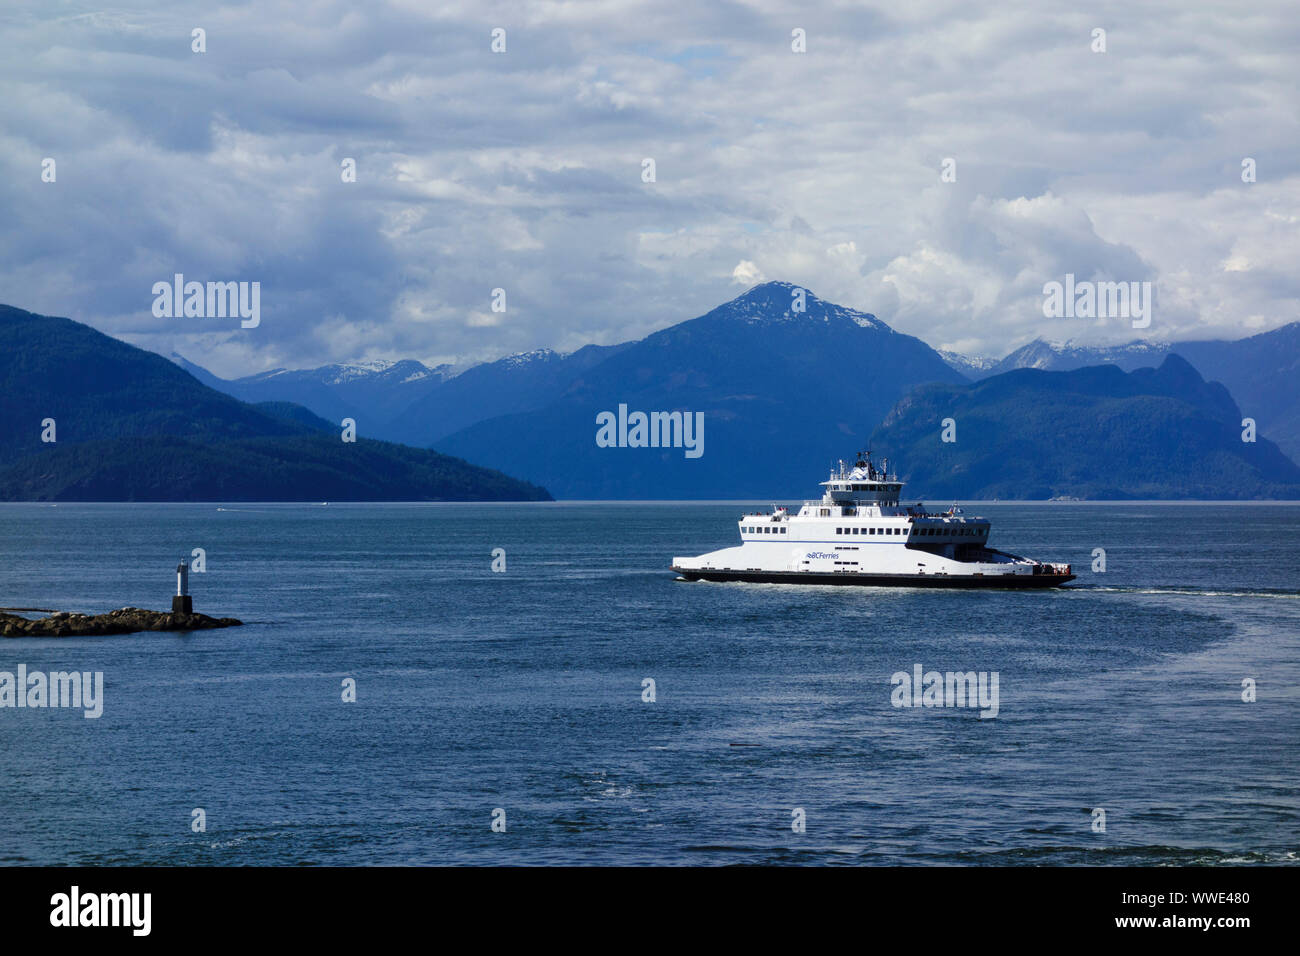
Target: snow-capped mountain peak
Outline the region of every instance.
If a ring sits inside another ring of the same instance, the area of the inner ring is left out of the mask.
[[[769,281],[754,286],[734,299],[714,310],[710,315],[719,315],[748,324],[819,321],[827,323],[850,322],[860,327],[889,332],[894,330],[873,315],[822,300],[807,288],[783,281]]]

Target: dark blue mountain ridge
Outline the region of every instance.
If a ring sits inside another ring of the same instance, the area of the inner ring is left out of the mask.
[[[1242,441],[1241,411],[1223,384],[1205,381],[1185,359],[1171,353],[1158,368],[1143,368],[1127,373],[1112,364],[1061,372],[1019,369],[961,386],[934,385],[917,388],[898,403],[871,436],[872,450],[896,463],[908,486],[906,496],[932,499],[1043,499],[1063,496],[1090,499],[1235,499],[1300,497],[1300,469],[1270,440]],[[944,420],[955,422],[956,442],[942,441]]]
[[[628,346],[583,373],[544,409],[480,421],[436,443],[435,447],[454,455],[481,455],[496,468],[507,462],[517,475],[553,477],[559,484],[552,492],[568,498],[737,498],[807,492],[823,466],[868,435],[898,398],[915,385],[930,382],[958,383],[966,380],[919,339],[896,332],[871,315],[823,301],[805,290],[806,312],[792,309],[794,285],[771,281],[754,287],[702,316],[671,326]],[[702,412],[705,420],[704,455],[691,459],[680,449],[600,448],[595,441],[599,412],[616,413],[621,403],[630,410]]]
[[[223,379],[179,355],[173,353],[172,360],[206,385],[247,402],[285,401],[303,405],[334,423],[347,416],[364,423],[369,435],[390,439],[386,424],[405,409],[449,379],[453,370],[449,365],[430,368],[415,360],[326,365],[318,368],[295,370],[279,368],[231,380]]]
[[[43,316],[0,305],[0,332],[8,348],[0,379],[0,500],[547,500],[546,490],[435,452],[361,438],[353,443],[342,442],[339,428],[291,402],[252,406],[208,387],[174,363],[65,318]],[[41,441],[52,419],[54,443]]]
[[[1204,378],[1224,383],[1246,414],[1256,420],[1260,432],[1276,442],[1293,460],[1300,460],[1300,379],[1300,322],[1293,322],[1276,329],[1235,340],[1195,340],[1167,343],[1138,340],[1117,346],[1098,347],[1050,344],[1038,339],[1015,350],[1000,361],[982,369],[953,357],[948,360],[971,378],[978,379],[1019,368],[1063,371],[1091,365],[1112,364],[1127,371],[1159,365],[1167,354],[1178,354],[1191,363]]]
[[[588,370],[634,343],[611,346],[589,345],[567,354],[541,349],[478,365],[440,383],[399,413],[376,422],[378,433],[391,440],[424,446],[432,445],[448,435],[488,418],[538,409],[558,397]]]
[[[217,390],[236,389],[256,403],[239,414],[261,414],[257,426],[241,425],[239,416],[218,415],[224,439],[269,427],[336,435],[341,417],[358,418],[362,435],[418,442],[432,440],[442,449],[529,476],[553,475],[565,497],[759,497],[815,494],[811,476],[875,430],[892,407],[904,407],[916,385],[991,381],[977,362],[964,364],[965,375],[950,366],[958,357],[940,354],[866,313],[829,303],[791,283],[773,282],[756,286],[710,312],[622,346],[588,346],[566,356],[543,349],[472,367],[460,373],[411,361],[338,365],[297,372],[274,371],[227,382],[174,355],[172,361]],[[1195,365],[1221,367],[1248,414],[1258,420],[1260,435],[1285,446],[1287,414],[1295,411],[1300,322],[1235,342],[1181,343],[1173,347]],[[705,456],[687,460],[680,449],[597,448],[595,415],[623,404],[631,410],[706,412]],[[999,362],[1054,368],[1106,363],[1114,369],[1156,366],[1172,347],[1145,342],[1100,349],[1034,342]],[[181,415],[163,399],[115,408],[118,432],[150,435],[136,420],[123,432],[121,419],[162,414],[169,417],[163,432],[205,440],[211,394],[195,404],[197,415]],[[1124,488],[1076,489],[1051,493],[1132,497]],[[1146,492],[1148,497],[1179,497],[1174,484]],[[1174,396],[1138,393],[1128,398],[1174,400]],[[794,311],[795,294],[802,291],[806,311]],[[113,411],[111,390],[95,400]],[[1228,406],[1222,405],[1210,417],[1223,423]],[[998,497],[1040,496],[1007,491]],[[291,398],[305,395],[308,411]]]
[[[426,447],[481,420],[540,409],[561,396],[583,373],[637,342],[611,346],[590,345],[566,355],[543,348],[459,370],[444,365],[432,370],[415,361],[335,365],[297,371],[275,370],[226,381],[177,356],[172,358],[210,387],[250,402],[289,401],[298,403],[335,422],[346,416],[364,423],[367,435]],[[1055,345],[1039,339],[1019,347],[1000,360],[939,352],[942,360],[966,379],[978,380],[1021,367],[1060,371],[1110,363],[1126,371],[1156,366],[1173,351],[1187,359],[1206,379],[1224,382],[1259,429],[1294,459],[1300,460],[1300,369],[1300,323],[1237,340],[1186,341],[1173,344],[1140,340],[1114,346]],[[795,313],[791,307],[795,285],[777,282],[759,285],[744,294],[745,305],[724,305],[757,330],[761,323],[817,317],[825,321],[836,316],[870,324],[874,317],[811,297],[809,313]]]

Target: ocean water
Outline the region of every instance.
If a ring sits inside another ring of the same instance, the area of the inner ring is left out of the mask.
[[[167,609],[179,556],[204,547],[208,571],[191,576],[196,610],[243,619],[242,629],[65,639],[0,639],[0,669],[103,671],[104,713],[98,720],[70,710],[0,709],[0,864],[1294,864],[1300,857],[1300,512],[1298,504],[985,504],[966,509],[993,519],[992,545],[1040,559],[1073,562],[1080,580],[1058,592],[983,592],[684,583],[667,570],[670,558],[734,544],[740,504],[543,504],[514,505],[0,505],[0,604],[99,612],[126,605]],[[924,669],[999,673],[999,715],[987,720],[970,708],[894,708],[892,673]],[[1106,549],[1106,573],[1090,572],[1094,548]],[[1242,678],[1257,681],[1257,701],[1242,701]],[[506,572],[491,572],[493,548],[505,549]],[[356,680],[357,702],[342,701],[343,679]],[[206,811],[206,832],[192,832],[193,809]],[[655,680],[656,702],[642,701],[642,679]],[[506,832],[492,832],[493,809],[505,810]],[[1105,832],[1093,832],[1094,808],[1105,810]],[[806,833],[791,829],[795,809],[804,810]]]

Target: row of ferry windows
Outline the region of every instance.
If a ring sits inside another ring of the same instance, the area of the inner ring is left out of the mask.
[[[836,535],[900,535],[906,533],[906,529],[900,527],[892,528],[842,528],[836,528]],[[977,529],[970,527],[959,527],[951,529],[937,528],[918,528],[915,533],[919,536],[930,536],[941,534],[960,536],[974,536],[978,534]],[[769,534],[787,534],[787,528],[783,526],[768,525],[770,526],[753,526],[741,528],[743,533],[756,534],[760,533]]]
[[[836,534],[843,535],[891,535],[905,534],[905,529],[899,528],[836,528]],[[916,536],[933,536],[939,534],[962,536],[975,536],[978,532],[974,527],[959,527],[951,529],[941,528],[916,528]]]

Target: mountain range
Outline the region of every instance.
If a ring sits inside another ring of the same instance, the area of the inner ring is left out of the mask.
[[[365,439],[345,443],[340,429],[302,406],[286,402],[248,404],[211,388],[166,359],[107,336],[83,324],[0,305],[0,330],[8,349],[0,373],[0,500],[548,500],[546,490],[433,451]]]
[[[288,401],[300,404],[335,422],[353,416],[368,436],[427,447],[494,417],[535,411],[561,399],[570,388],[582,388],[588,372],[622,352],[649,340],[609,346],[587,346],[569,355],[541,349],[462,369],[444,365],[431,369],[413,360],[332,366],[300,371],[277,370],[224,381],[178,355],[172,359],[209,386],[249,402]],[[1294,384],[1300,375],[1300,321],[1240,340],[1199,340],[1170,344],[1139,340],[1108,348],[1032,341],[1000,359],[965,356],[945,350],[932,353],[960,376],[955,381],[976,381],[1022,368],[1061,372],[1093,365],[1113,365],[1125,371],[1158,366],[1169,353],[1181,355],[1207,380],[1222,382],[1261,431],[1294,459],[1300,460],[1300,389]],[[766,283],[748,291],[733,304],[761,300],[774,317],[788,313],[787,298],[795,287],[785,283]],[[812,296],[813,310],[802,317],[814,316],[824,303]],[[954,381],[936,373],[934,381]],[[734,307],[730,302],[709,315]]]
[[[944,497],[1297,497],[1300,491],[1288,454],[1300,454],[1300,396],[1294,384],[1300,345],[1300,322],[1235,342],[1133,343],[1107,350],[1034,341],[998,361],[942,353],[863,312],[835,305],[789,283],[766,282],[709,312],[635,341],[563,354],[543,349],[464,369],[402,361],[270,372],[227,381],[174,354],[169,378],[133,366],[129,377],[149,399],[118,406],[99,395],[91,404],[103,411],[95,438],[141,440],[163,434],[196,447],[230,441],[330,440],[326,453],[337,453],[339,422],[353,417],[363,441],[379,439],[389,455],[432,454],[392,443],[418,445],[519,478],[566,498],[762,498],[810,494],[822,468],[868,443],[893,453],[922,492]],[[62,471],[39,489],[28,461],[0,496],[58,495]],[[639,447],[638,413],[672,415],[662,447]],[[85,494],[96,479],[104,494],[122,494],[122,479],[104,485],[84,458],[61,461]],[[203,389],[203,399],[176,403],[176,375]],[[280,466],[245,449],[252,470],[278,475]],[[50,456],[27,427],[19,453]],[[958,420],[958,443],[937,441],[944,418]],[[1243,417],[1256,419],[1259,442],[1241,441]],[[294,452],[300,466],[326,467],[308,454]],[[1089,471],[1098,456],[1111,462],[1104,476]],[[683,436],[680,425],[698,421],[704,432]],[[345,494],[304,496],[341,498],[363,490],[345,483]],[[217,391],[231,403],[214,409]]]
[[[1241,411],[1223,384],[1205,381],[1183,357],[1169,353],[1158,368],[1143,367],[1127,373],[1115,365],[1088,366],[1068,371],[1017,369],[961,386],[932,385],[918,388],[897,404],[871,436],[872,449],[900,464],[900,475],[908,484],[907,496],[934,499],[1045,498],[1144,499],[1297,498],[1300,494],[1300,468],[1270,440],[1242,441]]]
[[[440,450],[497,467],[507,461],[517,475],[550,475],[559,482],[557,495],[570,498],[751,498],[801,489],[845,447],[860,444],[903,393],[924,382],[958,383],[964,380],[921,340],[896,332],[875,317],[804,294],[804,311],[792,308],[794,286],[774,281],[758,286],[702,316],[649,335],[584,372],[543,408],[478,422],[435,443]],[[621,404],[628,413],[659,411],[704,415],[703,455],[688,458],[685,448],[600,447],[597,443],[597,417],[605,412],[618,416]]]
[[[1138,340],[1119,346],[1102,348],[1049,344],[1039,339],[1017,349],[998,362],[987,364],[946,355],[946,360],[973,381],[1021,368],[1062,371],[1097,365],[1113,365],[1125,371],[1158,366],[1168,354],[1176,354],[1188,361],[1206,379],[1223,383],[1239,403],[1243,414],[1254,419],[1260,431],[1267,435],[1293,459],[1300,460],[1300,328],[1300,322],[1293,322],[1277,329],[1238,340],[1200,340],[1166,344]]]

